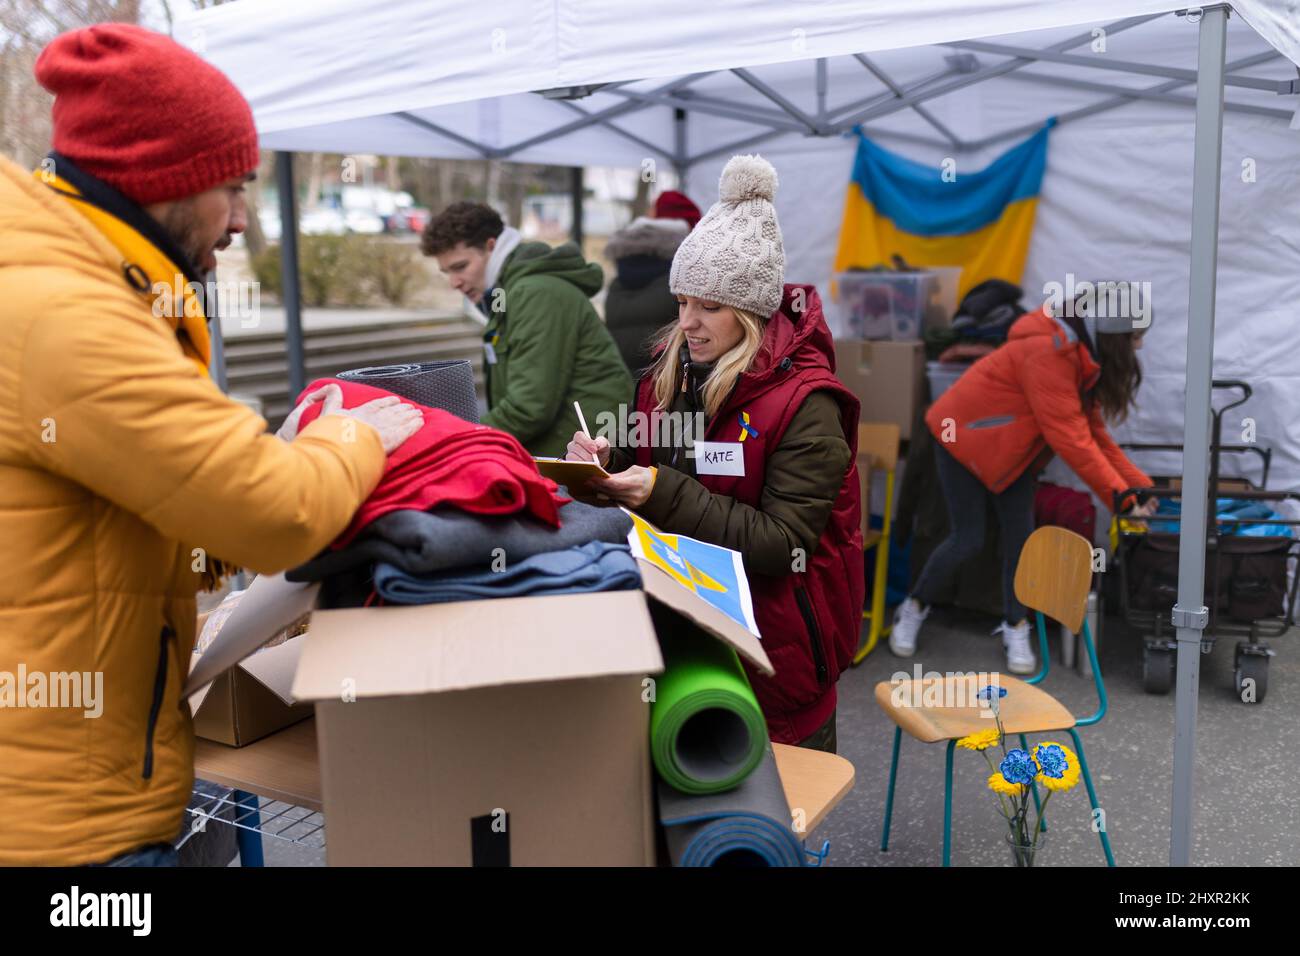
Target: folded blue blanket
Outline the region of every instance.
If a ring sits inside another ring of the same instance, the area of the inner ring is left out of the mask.
[[[1294,532],[1290,525],[1270,523],[1275,520],[1285,520],[1284,516],[1264,502],[1229,498],[1217,498],[1215,508],[1219,534],[1258,537],[1294,537]],[[1151,531],[1175,534],[1179,533],[1180,520],[1169,520],[1181,516],[1181,501],[1160,498],[1157,513],[1147,522]],[[1252,524],[1233,524],[1233,519],[1246,519],[1271,522]]]
[[[641,575],[627,545],[591,542],[580,546],[543,553],[512,563],[507,559],[501,570],[479,570],[415,575],[388,563],[376,563],[374,573],[374,588],[384,601],[395,604],[425,604],[511,597],[635,589],[641,587]]]

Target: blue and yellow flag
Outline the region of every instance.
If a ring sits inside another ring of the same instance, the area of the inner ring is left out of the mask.
[[[1038,132],[975,173],[956,168],[946,181],[944,169],[924,166],[882,148],[859,133],[859,142],[846,202],[835,264],[836,272],[891,263],[894,253],[913,266],[962,266],[959,296],[986,279],[999,278],[1018,284],[1024,268],[1046,161],[1048,132],[1055,123],[1054,117]]]

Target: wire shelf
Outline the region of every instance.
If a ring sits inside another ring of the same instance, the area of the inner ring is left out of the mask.
[[[253,796],[256,807],[236,801],[233,790],[216,794],[197,788],[193,791],[194,800],[186,812],[191,816],[191,829],[177,845],[178,849],[197,832],[201,832],[212,822],[255,833],[301,847],[318,850],[325,849],[325,819],[320,812],[278,801],[268,800]]]

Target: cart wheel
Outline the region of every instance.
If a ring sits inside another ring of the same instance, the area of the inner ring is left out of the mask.
[[[1266,695],[1269,660],[1269,656],[1249,654],[1239,657],[1234,675],[1237,694],[1244,703],[1262,703]]]
[[[1143,664],[1143,683],[1145,692],[1153,694],[1167,694],[1174,684],[1176,662],[1173,652],[1167,649],[1146,647],[1144,651]]]

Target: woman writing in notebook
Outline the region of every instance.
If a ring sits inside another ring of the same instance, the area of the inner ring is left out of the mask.
[[[703,433],[672,444],[613,448],[605,438],[576,433],[568,447],[568,459],[592,462],[594,454],[612,475],[592,485],[664,532],[681,534],[738,551],[743,556],[763,646],[777,673],[770,678],[745,665],[774,741],[835,751],[836,680],[856,650],[864,591],[858,478],[854,464],[859,403],[832,373],[832,340],[813,286],[784,285],[784,252],[773,203],[776,171],[760,157],[737,156],[723,169],[719,199],[679,247],[670,272],[670,288],[678,298],[679,320],[660,332],[654,362],[637,384],[636,409],[646,421],[668,411],[681,421],[702,413]]]

